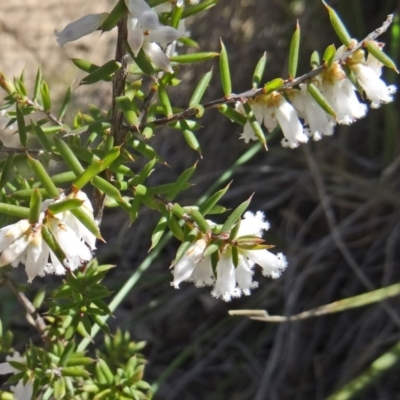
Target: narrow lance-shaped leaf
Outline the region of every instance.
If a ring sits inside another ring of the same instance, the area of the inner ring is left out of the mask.
[[[59,192],[57,188],[54,184],[47,172],[43,166],[40,162],[40,161],[34,159],[28,155],[28,162],[33,171],[46,191],[50,197],[55,198],[59,197]]]
[[[138,117],[135,110],[134,103],[130,100],[128,96],[121,96],[115,98],[115,101],[118,106],[124,115],[129,124],[132,126],[138,127],[139,126],[139,122]]]
[[[194,133],[189,128],[186,122],[185,121],[181,121],[182,133],[184,138],[186,142],[189,146],[190,147],[199,153],[200,157],[202,158],[201,150],[200,145]]]
[[[13,170],[14,153],[10,153],[7,157],[1,174],[0,183],[0,190],[4,188],[6,184],[10,182]]]
[[[95,71],[99,68],[101,68],[99,66],[90,62],[86,60],[74,58],[71,59],[71,60],[74,64],[74,65],[85,72],[92,73]],[[104,78],[105,81],[111,81],[112,79],[112,77],[107,77],[109,78]]]
[[[220,56],[220,72],[222,85],[225,97],[227,98],[231,95],[232,91],[229,62],[227,51],[223,42],[220,40],[221,49]]]
[[[200,103],[212,77],[213,70],[212,69],[208,72],[201,78],[194,91],[189,102],[189,107],[193,107],[199,104],[201,104]]]
[[[29,208],[15,205],[6,203],[0,203],[0,213],[13,216],[18,217],[22,219],[28,219],[30,214],[30,210]]]
[[[267,56],[265,51],[262,56],[258,62],[254,71],[252,79],[252,86],[253,88],[257,88],[260,84],[265,70],[267,60]]]
[[[22,112],[17,103],[16,108],[16,115],[17,119],[18,131],[19,136],[21,145],[25,148],[26,148],[27,142],[27,134],[24,117]]]
[[[253,131],[266,150],[268,150],[266,141],[263,130],[262,129],[253,112],[249,104],[244,102],[243,107],[244,109],[248,118],[248,120]]]
[[[331,68],[334,62],[336,50],[336,47],[333,45],[335,44],[332,44],[328,46],[325,51],[323,57],[324,62],[327,68]]]
[[[54,136],[54,143],[56,148],[68,166],[73,172],[76,176],[78,176],[84,172],[84,168],[83,167],[80,163],[78,159],[67,144],[56,136],[55,138]]]
[[[95,176],[107,168],[119,157],[121,148],[118,146],[112,149],[103,160],[96,160],[90,165],[88,167],[76,180],[74,184],[79,190],[84,186]]]
[[[223,225],[221,231],[221,233],[225,233],[229,232],[239,219],[246,210],[251,202],[252,196],[249,199],[239,205],[231,214]]]
[[[171,62],[176,62],[182,64],[201,62],[212,59],[219,56],[219,53],[215,52],[200,52],[196,53],[192,53],[188,54],[176,55],[172,56],[169,58]]]
[[[231,181],[227,186],[213,194],[212,196],[207,199],[203,205],[201,205],[199,209],[202,214],[202,215],[206,215],[216,204],[225,194],[229,188],[231,184]]]
[[[296,76],[297,71],[299,54],[300,40],[300,27],[298,22],[297,20],[296,28],[291,41],[289,56],[289,78],[293,80]]]
[[[150,61],[144,52],[141,48],[136,58],[127,41],[124,41],[126,50],[135,62],[140,69],[144,73],[152,77],[155,75],[155,71]]]
[[[44,132],[43,131],[42,127],[33,121],[31,121],[31,124],[34,132],[40,143],[45,150],[49,152],[52,152],[52,147],[48,138]]]
[[[263,88],[263,93],[265,94],[269,94],[273,92],[274,91],[278,90],[283,86],[284,82],[285,81],[281,78],[276,78],[266,83]]]
[[[168,118],[172,116],[173,114],[172,108],[170,102],[165,86],[160,82],[157,89],[158,95],[160,102],[165,114]]]
[[[127,9],[124,0],[119,0],[118,2],[111,11],[101,26],[101,29],[103,32],[112,30],[118,23],[121,18],[127,13]]]
[[[366,44],[367,49],[369,53],[370,53],[377,59],[385,66],[392,69],[398,73],[399,73],[395,64],[391,58],[383,52],[379,46],[373,41],[368,41]]]
[[[322,1],[326,8],[327,8],[332,26],[339,38],[342,43],[347,46],[349,45],[351,41],[351,37],[343,23],[340,18],[334,10],[329,6],[327,4],[325,1]]]
[[[171,21],[170,25],[174,28],[177,29],[181,20],[184,7],[183,6],[177,7],[179,6],[175,5],[172,10],[171,17]]]
[[[79,199],[75,198],[71,199],[68,199],[53,203],[49,205],[47,209],[51,211],[53,215],[59,214],[59,213],[71,210],[75,208],[79,208],[83,203],[83,201]]]
[[[172,233],[178,240],[183,241],[185,236],[183,230],[178,221],[175,215],[170,215],[168,219],[168,226]]]
[[[38,68],[37,75],[36,75],[34,91],[33,97],[33,101],[36,102],[39,97],[40,93],[40,90],[42,82],[42,73],[41,68]]]
[[[94,236],[98,239],[104,241],[102,237],[98,227],[95,221],[84,211],[80,208],[71,208],[70,211]]]
[[[242,114],[238,112],[234,109],[225,104],[218,106],[218,111],[226,117],[232,121],[242,126],[246,125],[247,119],[243,114]]]
[[[149,251],[153,249],[159,242],[164,234],[165,230],[168,225],[168,219],[166,216],[162,216],[160,220],[158,222],[155,228],[152,233],[151,240],[151,246],[149,250]]]
[[[315,85],[315,84],[311,83],[307,85],[307,88],[309,92],[318,105],[328,114],[335,118],[336,118],[336,115],[333,109],[329,103],[323,95]]]
[[[210,231],[210,227],[208,223],[198,209],[194,207],[190,207],[187,211],[192,220],[196,223],[202,233],[206,234]]]
[[[42,83],[40,93],[41,91],[41,96],[44,110],[48,113],[51,109],[51,100],[49,88],[46,82],[43,81]]]
[[[34,224],[38,222],[40,217],[41,207],[42,201],[42,197],[39,190],[36,187],[32,193],[30,201],[30,209],[29,222],[30,224]]]
[[[196,169],[197,165],[197,161],[193,166],[189,168],[182,172],[182,174],[181,174],[173,185],[172,189],[168,192],[167,196],[167,200],[171,201],[172,200],[180,193],[192,175]]]
[[[99,81],[109,77],[116,72],[121,68],[121,63],[117,62],[118,61],[111,60],[106,63],[91,73],[81,80],[79,85],[84,85],[93,84]]]
[[[225,243],[221,240],[216,240],[214,241],[208,245],[203,254],[203,257],[206,257],[211,256],[216,253],[217,255],[220,248]]]
[[[62,104],[59,112],[58,119],[60,120],[64,117],[69,104],[71,99],[72,93],[72,89],[73,88],[69,87],[66,93]]]
[[[310,65],[312,68],[313,69],[317,68],[320,64],[320,57],[318,52],[314,50],[310,58]]]
[[[47,245],[48,245],[63,266],[67,258],[64,251],[56,240],[51,232],[48,227],[44,224],[43,223],[41,230],[42,236]]]
[[[204,11],[213,7],[220,1],[218,0],[204,0],[199,3],[191,7],[186,7],[183,13],[182,18],[186,18],[189,16],[194,15],[202,11]]]

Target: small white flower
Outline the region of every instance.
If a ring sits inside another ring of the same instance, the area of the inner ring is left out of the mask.
[[[58,44],[62,47],[68,42],[74,41],[79,39],[82,37],[94,32],[99,29],[102,24],[108,16],[108,13],[101,13],[97,14],[90,14],[70,23],[59,33],[56,29],[54,33],[57,38]]]
[[[355,89],[351,83],[347,78],[345,73],[339,64],[334,63],[331,69],[325,71],[317,78],[319,81],[319,87],[322,93],[335,112],[337,121],[340,124],[348,125],[352,123],[357,119],[364,117],[367,111],[367,106],[359,101],[355,92]]]
[[[68,226],[74,231],[78,238],[83,240],[87,244],[91,250],[95,250],[96,237],[85,225],[69,211],[67,211],[56,215],[64,224]],[[81,200],[82,202],[80,209],[85,212],[90,219],[94,222],[94,217],[92,204],[87,196],[84,192],[80,190],[71,194],[66,198],[73,198]],[[64,199],[65,198],[61,198],[60,201]]]
[[[232,261],[231,255],[229,251],[225,251],[221,256],[218,262],[217,267],[217,277],[213,291],[211,293],[213,297],[220,298],[220,297],[225,301],[230,301],[232,297],[240,297],[240,289],[236,287],[236,280],[235,267]]]
[[[19,263],[25,264],[28,277],[28,282],[31,282],[38,275],[43,276],[45,271],[46,264],[49,256],[49,249],[47,245],[43,240],[42,236],[40,223],[31,226],[28,220],[21,220],[15,224],[0,229],[0,267],[10,264],[14,267],[17,267]],[[43,220],[43,213],[41,217]]]
[[[19,380],[16,386],[11,386],[11,390],[14,394],[14,398],[17,400],[31,400],[33,393],[33,386],[32,382],[23,383],[25,382],[23,380]],[[18,352],[14,352],[13,356],[6,356],[6,362],[0,364],[0,375],[4,375],[12,373],[15,374],[21,371],[10,365],[9,361],[13,361],[21,363],[25,363],[25,358],[21,356]]]
[[[358,81],[365,92],[366,96],[371,102],[371,108],[379,108],[382,103],[388,103],[393,101],[393,95],[396,91],[396,85],[391,85],[387,86],[385,82],[380,77],[381,73],[376,65],[377,64],[372,61],[365,63],[357,63],[352,65],[352,69],[356,76]],[[375,59],[370,53],[367,59],[371,60]]]
[[[304,123],[309,127],[309,133],[315,141],[321,139],[323,134],[329,136],[333,134],[335,123],[331,117],[320,107],[309,92],[306,84],[300,84],[300,91],[296,90],[291,91],[291,95],[290,98],[300,117],[304,119]]]
[[[143,0],[125,0],[125,2],[130,14],[128,21],[128,42],[134,55],[137,56],[141,48],[157,67],[167,72],[173,73],[173,71],[168,57],[157,43],[164,46],[178,39],[182,35],[179,31],[171,27],[160,24],[157,13]]]
[[[254,274],[253,270],[254,264],[250,262],[247,258],[239,254],[239,261],[235,271],[235,276],[238,286],[243,293],[247,296],[251,294],[251,289],[258,288],[258,282],[252,280],[253,274]]]

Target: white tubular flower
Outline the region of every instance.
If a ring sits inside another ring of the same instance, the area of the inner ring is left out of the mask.
[[[75,270],[85,263],[92,259],[92,254],[89,248],[85,244],[77,235],[75,231],[70,227],[57,218],[52,217],[48,217],[47,224],[56,241],[64,252],[66,256],[66,260],[63,260],[64,266],[51,250],[50,252],[51,264],[47,264],[45,270],[46,273],[54,273],[58,275],[66,274],[66,267],[72,271]]]
[[[137,56],[141,48],[157,67],[167,72],[173,73],[169,59],[156,42],[164,46],[178,39],[182,35],[179,31],[171,27],[160,24],[157,13],[143,0],[124,0],[130,14],[128,21],[128,42],[134,55]]]
[[[337,121],[340,124],[348,125],[352,123],[357,119],[364,117],[367,111],[367,106],[359,101],[355,92],[355,89],[351,83],[347,78],[345,73],[339,64],[334,63],[331,69],[325,71],[318,77],[320,84],[319,88],[324,96],[335,112]]]
[[[221,298],[225,301],[230,301],[232,297],[240,297],[240,289],[236,287],[236,280],[235,267],[232,261],[231,255],[229,251],[225,251],[221,256],[217,265],[217,276],[215,284],[214,289],[211,293],[215,298]]]
[[[235,271],[235,276],[237,283],[239,289],[247,296],[251,294],[251,289],[258,288],[258,282],[252,280],[253,274],[253,270],[254,264],[250,262],[247,258],[239,254],[239,261]]]
[[[14,398],[17,400],[28,400],[32,398],[33,392],[33,386],[32,382],[23,383],[25,382],[23,380],[19,380],[16,386],[11,386],[11,390],[14,394]],[[18,373],[21,371],[11,366],[9,362],[13,361],[21,363],[25,363],[25,358],[21,356],[18,352],[14,352],[13,356],[6,356],[6,362],[0,364],[0,375],[4,375],[13,373],[14,374]]]
[[[78,238],[83,240],[87,244],[91,250],[95,250],[96,237],[87,227],[83,225],[81,221],[73,215],[70,211],[57,214],[57,218],[61,220],[64,224],[68,226],[74,231]],[[68,198],[73,198],[81,200],[83,202],[80,208],[90,219],[94,221],[94,217],[92,204],[87,196],[84,192],[79,190],[80,191],[75,192],[68,196]]]
[[[31,225],[28,220],[21,220],[15,224],[4,227],[0,231],[0,267],[10,264],[14,267],[17,267],[19,263],[25,264],[29,284],[38,275],[43,276],[50,251],[47,245],[42,238],[41,228],[40,224]],[[41,218],[44,218],[42,213]]]
[[[382,103],[388,103],[393,101],[393,95],[396,91],[396,85],[391,85],[387,86],[385,82],[380,78],[382,65],[379,66],[379,61],[369,53],[366,63],[356,63],[352,65],[352,69],[358,81],[365,92],[366,96],[371,102],[371,108],[379,108]]]
[[[306,84],[300,84],[300,91],[291,91],[290,98],[300,117],[304,119],[304,124],[309,127],[309,135],[315,140],[320,140],[323,135],[332,136],[335,124],[334,120],[320,107],[309,92]]]
[[[90,14],[70,23],[59,33],[56,29],[54,33],[57,38],[58,44],[62,47],[68,42],[74,41],[79,39],[82,37],[94,32],[99,29],[102,24],[108,16],[108,13],[101,13],[97,14]]]

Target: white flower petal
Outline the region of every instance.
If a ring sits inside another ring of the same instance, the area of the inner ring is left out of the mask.
[[[238,232],[237,237],[251,235],[257,236],[261,236],[263,230],[267,230],[270,228],[270,224],[265,220],[265,214],[261,211],[257,211],[256,214],[248,211],[244,215],[242,221],[241,219],[240,226]]]
[[[167,56],[156,43],[146,42],[145,40],[142,47],[144,51],[146,54],[155,65],[162,70],[166,71],[167,72],[172,73],[174,72],[172,68],[168,57]]]
[[[21,256],[27,247],[29,243],[29,235],[23,235],[15,240],[15,241],[11,243],[8,248],[3,251],[0,257],[0,267],[4,266],[8,264],[12,263]],[[13,266],[18,266],[18,262],[17,264]]]
[[[225,301],[230,301],[232,297],[240,297],[241,293],[239,288],[236,287],[235,267],[234,266],[229,251],[222,254],[220,259],[217,265],[217,277],[212,295],[217,298],[221,298]]]
[[[209,286],[213,285],[215,281],[215,277],[212,269],[212,265],[210,257],[207,257],[203,260],[202,260],[196,264],[194,269],[188,281],[194,282],[195,286],[198,287]]]
[[[28,400],[32,399],[33,391],[33,384],[30,382],[26,382],[28,383],[24,384],[23,380],[19,380],[16,386],[11,386],[11,390],[13,391],[15,400]]]
[[[130,47],[136,58],[141,48],[142,47],[144,38],[143,31],[139,25],[138,27],[137,20],[138,19],[130,18],[128,20],[128,33],[127,40]]]
[[[99,28],[105,20],[109,14],[107,13],[102,13],[98,14],[90,14],[68,24],[61,32],[55,31],[55,35],[57,39],[58,44],[62,47],[68,42],[74,41],[95,31]]]
[[[158,28],[149,32],[145,40],[151,42],[155,42],[159,43],[163,46],[165,46],[181,37],[182,35],[178,30],[168,26],[159,26]]]
[[[239,255],[239,262],[236,268],[235,272],[235,276],[238,286],[246,296],[251,294],[251,289],[258,287],[258,282],[253,282],[252,278],[253,276],[253,270],[252,272],[253,264],[245,257]]]
[[[287,261],[285,257],[281,252],[276,255],[264,249],[265,250],[248,250],[242,251],[242,254],[249,258],[253,262],[261,266],[263,270],[263,276],[270,276],[273,278],[278,278],[281,274],[283,270],[287,267]]]

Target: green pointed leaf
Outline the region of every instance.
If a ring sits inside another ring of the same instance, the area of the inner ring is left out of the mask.
[[[220,56],[220,69],[221,81],[225,97],[225,98],[229,98],[232,92],[232,89],[230,73],[229,61],[227,51],[221,39],[220,40],[221,49]]]
[[[1,173],[0,184],[0,190],[2,190],[5,186],[5,185],[11,181],[11,179],[13,172],[13,167],[14,155],[15,154],[11,153],[8,155]]]
[[[218,250],[224,245],[224,242],[221,240],[216,240],[214,241],[208,245],[203,254],[203,257],[206,257],[211,256],[216,253],[217,254],[218,254]]]
[[[252,79],[252,86],[253,88],[257,88],[260,84],[265,70],[267,59],[266,52],[264,52],[262,56],[258,62],[254,71]]]
[[[63,159],[76,176],[77,176],[81,175],[84,171],[83,167],[80,163],[78,159],[67,144],[62,140],[57,137],[54,137],[54,143],[56,148],[60,154]]]
[[[220,190],[215,193],[206,200],[203,205],[200,206],[199,211],[200,211],[202,215],[207,215],[221,198],[223,197],[228,190],[231,184],[231,182],[229,182],[227,186]]]
[[[297,20],[296,28],[291,41],[289,56],[289,78],[293,80],[296,76],[298,65],[299,50],[300,44],[300,27],[298,22]]]
[[[311,56],[310,61],[310,65],[312,68],[313,69],[317,68],[320,64],[320,57],[318,52],[316,51],[314,51]]]
[[[16,115],[18,128],[18,132],[20,140],[21,145],[25,148],[26,148],[27,142],[27,134],[24,117],[22,112],[17,103],[16,108]]]
[[[40,161],[34,159],[28,155],[28,162],[31,168],[50,197],[55,198],[59,197],[59,192],[57,188],[52,181],[46,170],[40,162]]]
[[[375,41],[368,41],[367,43],[366,41],[366,46],[369,53],[370,53],[384,65],[389,68],[393,69],[397,73],[399,73],[395,64],[391,58],[383,52],[381,48],[377,45]]]
[[[140,69],[143,72],[149,76],[152,77],[154,76],[156,72],[152,65],[150,61],[144,52],[141,48],[136,58],[127,41],[125,41],[125,46],[126,50]]]
[[[19,206],[6,203],[0,203],[0,213],[13,216],[18,217],[22,219],[28,219],[30,214],[30,209],[26,207]]]
[[[128,11],[125,4],[124,0],[119,0],[104,21],[101,26],[101,29],[103,32],[112,30],[118,23],[119,21]]]
[[[340,40],[344,45],[349,46],[349,45],[351,41],[351,37],[343,23],[340,18],[334,10],[329,6],[327,4],[325,1],[322,1],[328,11],[330,20],[333,28],[338,36]]]
[[[46,82],[43,81],[41,87],[41,91],[40,89],[43,107],[45,112],[50,112],[51,108],[51,100],[49,88]]]
[[[311,83],[307,85],[307,87],[308,91],[316,102],[326,113],[330,115],[334,118],[336,118],[336,115],[333,109],[329,103],[323,95],[316,86],[315,84]]]
[[[181,174],[173,185],[171,190],[168,193],[166,197],[168,201],[170,201],[174,199],[183,189],[190,178],[193,174],[196,169],[197,165],[197,161],[193,166],[187,169]]]
[[[35,121],[31,121],[31,126],[32,124],[33,131],[38,139],[40,143],[45,150],[49,152],[52,152],[52,147],[48,138],[44,132],[43,131],[42,127],[34,122]]]
[[[182,228],[179,223],[178,219],[174,216],[176,215],[170,215],[168,219],[168,226],[172,233],[178,240],[183,241],[185,237],[184,232]]]
[[[208,223],[198,209],[194,207],[189,207],[191,208],[186,208],[187,212],[190,217],[197,225],[202,233],[206,234],[210,231],[210,227]]]
[[[64,266],[65,261],[67,258],[63,250],[52,234],[48,227],[44,224],[43,224],[41,228],[41,231],[43,239],[53,252],[62,265]]]
[[[35,103],[39,97],[41,85],[42,83],[42,73],[41,68],[38,68],[37,75],[36,75],[33,99],[32,99]]]
[[[77,68],[78,68],[84,71],[85,72],[92,73],[100,68],[99,66],[90,62],[86,60],[74,58],[71,60]],[[108,77],[103,79],[106,81],[111,81],[112,79],[112,77]]]
[[[156,247],[156,246],[159,242],[164,234],[165,230],[168,225],[168,219],[166,216],[162,216],[160,220],[158,222],[155,228],[152,233],[151,240],[152,243],[150,248],[149,251]]]
[[[234,109],[225,104],[218,106],[218,111],[232,121],[242,126],[246,125],[247,119],[243,114],[242,114],[238,112]]]
[[[183,6],[177,7],[179,6],[175,5],[172,10],[171,15],[171,19],[170,26],[171,26],[176,29],[178,29],[179,24],[181,20],[184,7]]]
[[[124,115],[128,123],[132,126],[138,127],[139,126],[139,122],[138,117],[136,113],[135,105],[130,99],[128,96],[124,95],[125,96],[116,97],[115,100],[116,103]]]
[[[235,267],[236,268],[238,266],[239,262],[239,257],[238,248],[236,246],[232,246],[231,249],[231,255],[233,264]]]
[[[72,89],[73,88],[69,87],[64,97],[64,99],[60,109],[58,119],[61,120],[62,120],[65,115],[66,111],[71,100],[72,94]]]
[[[327,47],[324,53],[323,58],[325,64],[328,69],[330,69],[332,66],[334,62],[335,58],[336,48],[334,44],[332,44]]]
[[[218,0],[204,0],[199,3],[191,7],[186,7],[182,15],[182,19],[184,19],[188,17],[189,16],[194,15],[202,11],[204,11],[213,7],[220,1]]]
[[[93,84],[100,81],[101,80],[105,80],[105,78],[108,78],[120,69],[122,64],[114,60],[111,60],[106,63],[88,75],[80,81],[79,85],[86,85]]]
[[[83,201],[79,199],[75,198],[71,199],[67,199],[53,203],[48,206],[48,211],[49,209],[52,213],[54,215],[80,207],[83,203]]]
[[[239,205],[231,214],[223,225],[221,231],[221,233],[226,233],[230,232],[230,231],[236,223],[241,217],[248,207],[251,201],[252,197],[252,195],[249,199]]]
[[[116,146],[110,150],[105,158],[101,160],[96,160],[90,164],[84,172],[78,177],[74,183],[76,188],[80,189],[86,185],[90,181],[101,172],[106,169],[118,158],[120,154],[121,148],[120,146]]]
[[[208,72],[201,78],[194,91],[189,102],[189,107],[192,108],[196,106],[200,103],[209,84],[211,80],[213,71],[212,69]]]
[[[172,62],[176,62],[182,64],[201,62],[212,59],[219,56],[219,53],[215,52],[197,52],[199,53],[194,53],[179,55],[175,55],[170,57],[170,61]]]
[[[30,209],[29,222],[30,224],[34,224],[38,222],[40,217],[42,200],[42,197],[39,190],[35,189],[32,193],[32,195],[30,201]]]
[[[160,102],[161,105],[167,118],[170,118],[173,114],[172,108],[170,102],[165,86],[160,81],[157,89],[158,95]]]
[[[266,83],[263,88],[263,93],[265,94],[269,94],[273,92],[274,91],[278,90],[283,86],[284,82],[284,80],[280,78],[276,78]]]
[[[188,145],[194,150],[198,152],[201,158],[202,158],[201,150],[200,145],[194,133],[189,128],[185,120],[181,121],[182,133],[185,140]]]
[[[99,383],[103,384],[112,385],[114,381],[114,375],[107,364],[103,359],[99,359],[96,364],[95,369],[96,376],[99,382]]]

